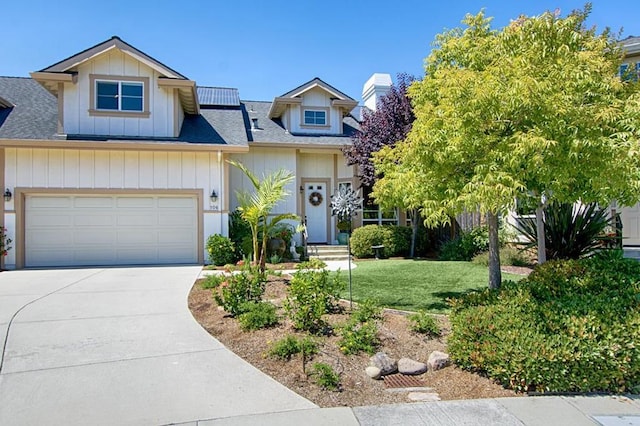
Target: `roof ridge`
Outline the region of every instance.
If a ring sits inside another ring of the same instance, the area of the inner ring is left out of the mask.
[[[203,88],[220,89],[225,89],[238,90],[240,89],[232,87],[214,86],[210,86],[198,85],[195,87],[199,88]]]
[[[30,77],[16,76],[6,76],[0,75],[0,78],[13,78],[17,79],[34,80]]]

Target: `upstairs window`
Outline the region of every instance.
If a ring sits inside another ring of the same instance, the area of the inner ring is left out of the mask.
[[[144,109],[144,84],[140,82],[114,81],[98,81],[96,83],[96,109],[98,110],[142,112]]]
[[[624,81],[638,81],[640,77],[640,61],[634,64],[636,65],[625,63],[620,65],[619,72],[620,78]]]
[[[308,110],[304,110],[304,125],[317,126],[327,126],[327,121],[326,117],[327,113],[323,110],[310,110],[306,109]]]

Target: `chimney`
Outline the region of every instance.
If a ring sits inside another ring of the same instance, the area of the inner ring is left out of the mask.
[[[362,101],[365,107],[366,107],[372,111],[376,110],[378,100],[389,92],[392,84],[392,80],[390,74],[382,73],[374,73],[367,81],[364,85],[362,95]]]

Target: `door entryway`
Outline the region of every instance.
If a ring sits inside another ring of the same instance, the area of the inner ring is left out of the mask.
[[[307,238],[309,243],[328,243],[328,211],[329,201],[327,198],[327,182],[319,181],[304,181],[304,187],[305,209],[304,214],[307,221]]]

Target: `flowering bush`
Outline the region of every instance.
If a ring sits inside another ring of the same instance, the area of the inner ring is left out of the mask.
[[[10,244],[12,243],[12,240],[6,236],[7,231],[6,228],[1,228],[0,231],[0,255],[3,256],[7,256],[8,252],[11,248]]]
[[[213,234],[208,237],[207,242],[207,249],[209,256],[211,262],[217,266],[233,263],[236,260],[235,247],[234,243],[228,238],[218,234]]]

